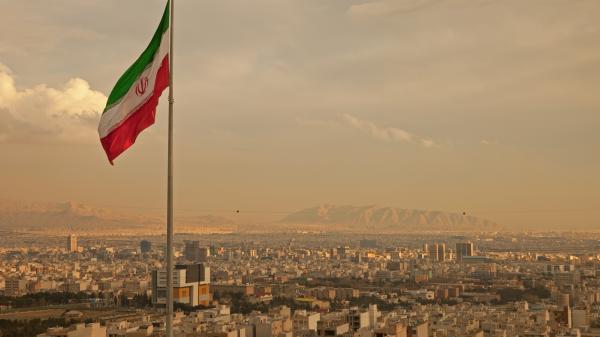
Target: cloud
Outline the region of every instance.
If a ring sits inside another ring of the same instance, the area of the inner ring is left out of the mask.
[[[428,138],[424,138],[420,140],[420,143],[425,147],[430,148],[435,147],[439,147],[439,145],[435,143],[432,139]]]
[[[88,82],[79,78],[70,79],[61,89],[51,88],[44,84],[39,84],[29,88],[19,89],[15,83],[15,78],[8,67],[0,63],[0,142],[22,143],[45,142],[78,143],[85,143],[97,141],[96,127],[98,119],[107,99],[103,93],[91,89]]]
[[[387,142],[408,143],[417,144],[427,148],[435,148],[441,146],[432,139],[428,137],[419,137],[408,131],[394,127],[381,127],[370,121],[362,120],[350,114],[340,114],[338,120],[324,120],[312,119],[296,118],[297,124],[304,126],[327,127],[350,127],[353,129],[358,130],[369,135],[373,138],[378,140]]]
[[[342,114],[341,118],[344,124],[368,134],[372,137],[376,139],[388,142],[413,143],[419,144],[427,148],[439,147],[439,145],[431,139],[418,137],[407,131],[399,128],[391,127],[379,127],[373,122],[362,120],[350,114]]]
[[[371,122],[367,121],[361,120],[351,115],[347,114],[343,114],[342,118],[346,123],[352,127],[367,133],[373,137],[380,140],[389,141],[408,142],[412,141],[413,136],[408,132],[404,130],[396,128],[381,128]]]

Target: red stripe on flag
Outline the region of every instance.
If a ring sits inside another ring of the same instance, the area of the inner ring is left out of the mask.
[[[169,58],[167,54],[163,60],[157,74],[153,94],[148,100],[133,113],[120,125],[112,131],[105,137],[100,140],[110,163],[113,164],[113,160],[135,143],[137,136],[145,129],[154,124],[155,120],[156,107],[163,90],[169,86]]]

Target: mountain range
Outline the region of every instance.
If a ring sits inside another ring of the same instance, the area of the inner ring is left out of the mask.
[[[417,210],[390,207],[321,205],[291,213],[279,221],[258,224],[244,223],[237,223],[227,218],[213,215],[179,216],[175,218],[177,232],[198,233],[260,232],[279,231],[304,231],[331,232],[339,231],[367,233],[395,233],[423,231],[495,231],[501,227],[492,221],[464,214],[438,211]],[[164,217],[149,214],[121,213],[107,209],[97,208],[74,202],[55,203],[43,202],[26,202],[0,199],[0,229],[54,233],[74,232],[96,234],[162,234],[164,230]]]
[[[322,227],[335,227],[340,230],[368,232],[375,231],[381,232],[424,231],[491,231],[498,230],[501,226],[489,220],[465,214],[439,211],[405,209],[392,207],[320,205],[316,207],[305,209],[288,215],[280,222],[292,225],[318,225]]]
[[[29,231],[53,233],[72,232],[123,234],[131,234],[140,233],[151,234],[164,232],[165,222],[163,217],[150,214],[122,213],[102,208],[97,208],[74,202],[55,203],[47,202],[30,202],[6,200],[0,199],[0,229],[25,230]],[[237,227],[231,220],[221,217],[209,215],[202,216],[191,216],[175,218],[179,232],[201,233],[208,232],[229,232],[236,231]]]

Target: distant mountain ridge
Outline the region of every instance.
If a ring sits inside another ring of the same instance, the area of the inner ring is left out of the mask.
[[[343,231],[357,233],[394,233],[426,231],[497,231],[501,227],[489,220],[467,215],[449,212],[405,209],[392,207],[321,205],[291,213],[279,221],[273,222],[250,223],[238,224],[227,218],[211,215],[175,216],[176,232],[185,233],[271,232],[294,231],[327,232]],[[102,208],[97,208],[74,202],[53,203],[49,202],[27,202],[0,199],[0,229],[6,230],[29,231],[44,233],[61,233],[74,232],[82,234],[120,234],[127,235],[140,233],[163,235],[165,230],[164,217],[150,214],[121,213]]]
[[[138,232],[153,232],[162,233],[164,229],[164,218],[159,216],[120,213],[101,208],[97,208],[74,202],[53,203],[49,202],[29,202],[0,199],[0,229],[8,229],[27,230],[45,232],[62,232],[71,231],[88,233],[97,232],[127,233]],[[176,217],[175,221],[179,232],[234,231],[237,227],[232,220],[216,216],[204,215],[189,217]]]
[[[338,229],[367,232],[373,230],[381,232],[424,231],[488,231],[497,230],[501,227],[493,221],[473,216],[449,212],[406,209],[393,207],[361,206],[349,206],[321,205],[295,212],[282,219],[280,223],[295,225],[319,226],[325,229],[329,226],[334,226]]]

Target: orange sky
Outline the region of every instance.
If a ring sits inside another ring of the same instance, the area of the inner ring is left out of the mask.
[[[322,203],[389,206],[455,211],[481,215],[512,227],[600,228],[600,94],[600,2],[556,0],[458,0],[454,1],[412,0],[347,1],[225,0],[211,2],[179,1],[176,22],[176,151],[175,156],[176,206],[179,212],[202,214],[232,209],[248,210],[243,220],[267,220],[280,217],[282,213]],[[105,159],[95,129],[106,98],[115,81],[144,48],[158,22],[164,1],[41,1],[3,2],[0,14],[0,34],[0,108],[1,198],[48,201],[74,200],[99,206],[159,213],[165,203],[166,115],[164,96],[159,109],[157,122],[112,168]]]

